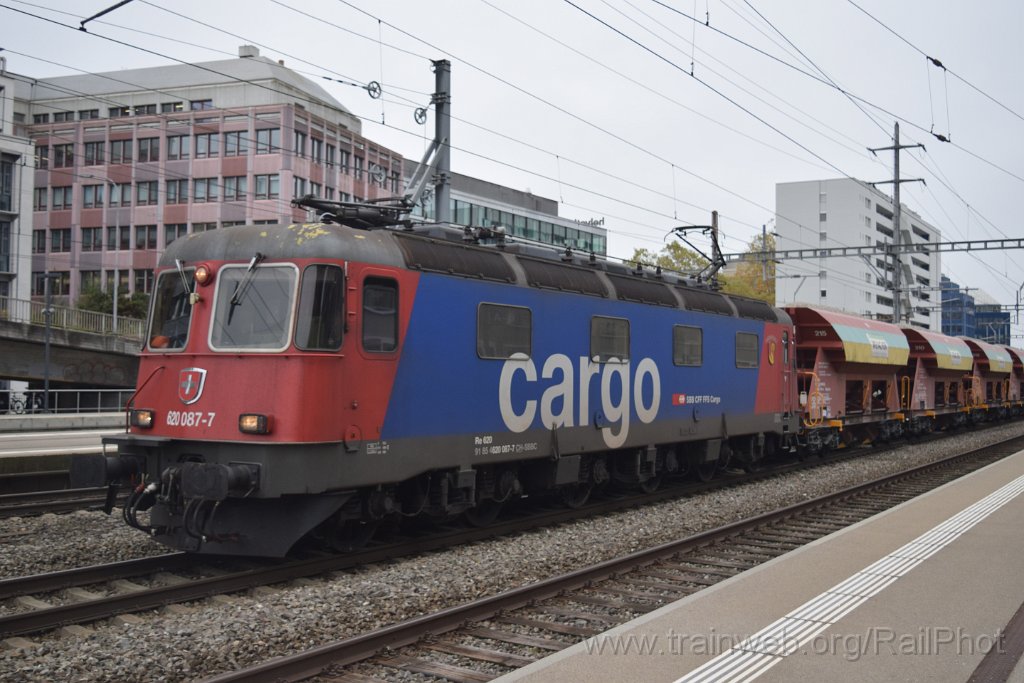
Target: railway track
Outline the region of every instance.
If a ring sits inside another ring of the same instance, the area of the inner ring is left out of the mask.
[[[107,488],[86,488],[84,489],[60,489],[0,495],[0,518],[36,516],[48,513],[61,513],[99,507],[104,504],[107,494]]]
[[[482,528],[460,525],[439,526],[430,532],[406,536],[396,534],[356,552],[340,555],[318,554],[299,559],[262,561],[236,558],[195,557],[180,553],[38,575],[0,580],[0,638],[37,633],[68,625],[86,623],[119,615],[310,577],[430,551],[434,551],[663,501],[676,499],[823,466],[859,455],[858,451],[839,451],[828,457],[787,463],[752,473],[728,474],[708,482],[681,482],[653,492],[609,495],[577,508],[531,506],[512,509],[497,522]],[[69,495],[66,504],[70,510],[77,503],[102,504],[104,489],[82,489],[82,498],[74,499],[75,491],[49,492]]]
[[[296,681],[323,674],[331,680],[363,683],[391,680],[403,675],[426,674],[462,683],[487,681],[704,588],[892,507],[1021,450],[1024,438],[1017,438],[854,487],[829,495],[513,590],[255,666],[209,679],[206,683]]]

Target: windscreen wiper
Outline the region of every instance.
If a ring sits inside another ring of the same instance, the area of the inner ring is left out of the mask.
[[[231,306],[236,306],[240,304],[245,292],[253,280],[257,267],[266,257],[261,253],[257,252],[254,257],[250,261],[245,275],[236,288],[230,300]]]

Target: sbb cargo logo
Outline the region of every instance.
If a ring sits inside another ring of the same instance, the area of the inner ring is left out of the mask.
[[[590,399],[592,382],[599,382],[602,421],[611,426],[599,425],[604,441],[609,448],[620,448],[627,440],[631,417],[634,413],[641,423],[649,424],[656,419],[661,398],[661,383],[657,366],[651,358],[639,360],[633,375],[631,362],[612,361],[600,363],[587,357],[580,357],[576,366],[567,355],[555,354],[546,359],[540,373],[541,380],[559,379],[540,391],[537,368],[532,359],[522,354],[515,354],[503,364],[499,385],[499,400],[501,415],[505,425],[512,432],[523,432],[533,427],[539,411],[541,424],[547,429],[589,425],[591,417]],[[513,392],[518,397],[529,396],[513,405]]]

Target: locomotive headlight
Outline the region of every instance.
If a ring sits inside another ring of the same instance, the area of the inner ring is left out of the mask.
[[[210,268],[205,265],[200,265],[195,272],[194,277],[197,283],[202,286],[206,286],[211,282],[213,277]]]
[[[153,427],[154,421],[154,411],[149,409],[131,409],[129,415],[129,420],[131,425],[136,427],[148,429]]]
[[[239,429],[242,433],[253,434],[269,434],[271,430],[271,420],[270,416],[259,414],[241,414],[239,417]]]

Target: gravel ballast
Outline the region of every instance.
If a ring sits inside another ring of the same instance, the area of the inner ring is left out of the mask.
[[[334,574],[318,579],[232,596],[231,601],[194,603],[184,615],[160,611],[139,613],[140,623],[118,624],[112,621],[93,624],[89,635],[70,636],[53,633],[30,637],[37,647],[0,650],[0,681],[188,681],[234,670],[505,590],[802,501],[976,447],[1024,434],[1024,423],[953,435],[941,440],[847,460],[754,483],[587,520]],[[6,536],[0,556],[0,579],[163,553],[167,549],[124,525],[118,516],[84,512],[57,516],[0,520],[0,536]]]

